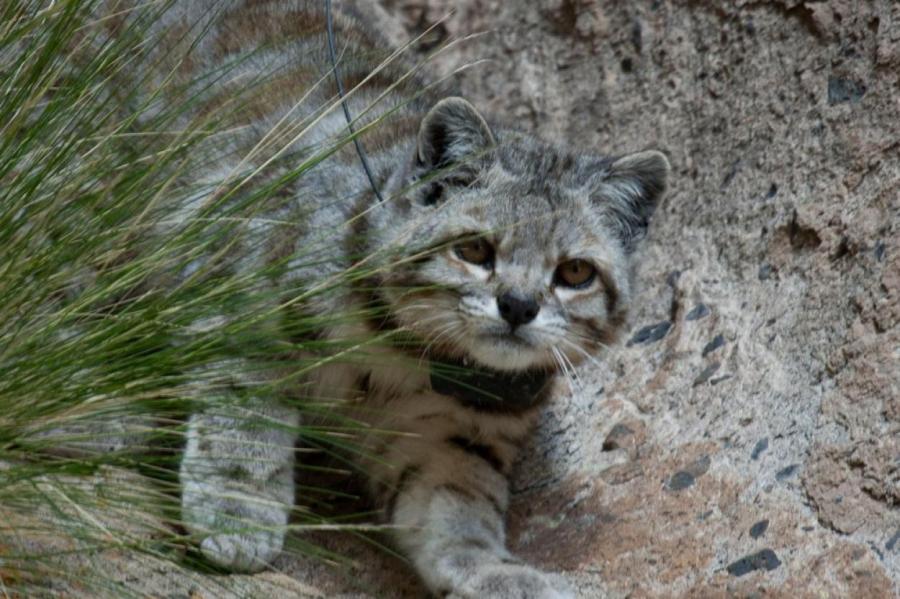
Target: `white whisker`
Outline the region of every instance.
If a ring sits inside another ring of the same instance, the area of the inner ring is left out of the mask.
[[[560,352],[556,346],[551,346],[551,350],[555,360],[559,366],[562,372],[564,377],[569,385],[574,388],[574,383],[571,377],[568,369],[566,365],[562,359]]]
[[[421,352],[420,356],[420,360],[426,359],[428,351],[442,338],[448,335],[452,335],[458,326],[457,322],[449,322],[437,330],[437,334],[431,339]]]
[[[581,347],[565,338],[560,337],[559,340],[578,352],[587,359],[593,364],[598,367],[602,367],[601,363],[589,353]]]
[[[572,337],[579,340],[583,341],[588,344],[596,346],[606,350],[610,349],[610,346],[600,341],[594,337],[591,337],[573,332],[567,332],[565,336],[566,338]],[[559,335],[559,339],[563,337],[563,335]]]
[[[564,361],[568,364],[570,373],[571,373],[573,381],[576,383],[576,389],[579,390],[583,389],[583,385],[579,376],[576,368],[569,358],[566,353],[560,350],[560,355]]]

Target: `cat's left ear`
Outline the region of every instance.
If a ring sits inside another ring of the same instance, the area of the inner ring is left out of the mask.
[[[469,102],[459,97],[449,97],[440,101],[427,113],[422,122],[417,137],[417,162],[429,170],[439,169],[456,164],[465,169],[468,164],[484,155],[496,143],[492,133],[485,120]]]
[[[658,151],[644,151],[620,157],[611,163],[601,185],[600,195],[620,229],[621,235],[627,251],[633,251],[637,241],[645,234],[651,217],[666,189],[670,165],[665,155]]]

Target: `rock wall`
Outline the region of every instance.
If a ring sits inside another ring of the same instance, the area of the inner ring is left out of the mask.
[[[582,387],[556,403],[518,472],[516,505],[511,516],[513,545],[533,562],[567,572],[586,598],[600,595],[645,597],[758,596],[888,597],[900,593],[900,123],[900,4],[884,1],[801,2],[797,0],[616,2],[612,0],[383,0],[388,13],[399,16],[410,34],[455,11],[436,31],[448,37],[487,31],[440,58],[444,71],[479,57],[491,60],[463,75],[463,93],[485,110],[559,142],[619,153],[653,147],[666,151],[673,165],[672,190],[658,211],[642,252],[641,287],[629,334],[597,365],[581,369]]]

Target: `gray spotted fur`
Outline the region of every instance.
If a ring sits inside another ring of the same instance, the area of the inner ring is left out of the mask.
[[[350,143],[265,204],[243,235],[240,268],[255,268],[287,256],[287,264],[272,281],[273,289],[314,288],[362,260],[371,272],[364,285],[348,285],[337,295],[317,296],[299,307],[309,314],[359,313],[376,304],[387,312],[376,318],[347,319],[320,332],[321,339],[360,342],[392,328],[407,331],[422,342],[422,354],[412,357],[388,343],[367,343],[354,357],[335,361],[315,371],[304,390],[307,396],[340,402],[347,415],[371,427],[403,434],[361,436],[356,441],[368,449],[357,465],[368,475],[368,489],[388,524],[395,525],[393,537],[433,593],[449,597],[543,599],[571,597],[563,582],[515,559],[506,548],[504,515],[509,499],[507,477],[517,451],[534,424],[539,408],[484,411],[434,392],[420,358],[461,359],[505,373],[537,368],[563,372],[592,357],[613,340],[632,299],[631,256],[664,189],[668,164],[659,152],[644,152],[618,158],[552,145],[484,118],[465,100],[420,87],[418,74],[391,91],[367,114],[366,109],[407,69],[398,60],[370,83],[350,93],[349,106],[361,126],[421,93],[361,139],[386,202],[378,204]],[[214,167],[197,173],[198,197],[177,209],[177,223],[198,214],[210,190],[233,173],[259,168],[261,180],[287,171],[286,157],[309,155],[346,135],[344,116],[335,106],[319,2],[176,1],[153,27],[177,41],[210,24],[202,43],[164,57],[163,71],[185,80],[243,56],[229,77],[202,92],[199,113],[226,109],[234,96],[247,101],[228,118],[240,127],[218,138],[220,157]],[[239,416],[214,407],[229,398],[205,395],[201,385],[197,392],[211,408],[192,415],[181,470],[183,518],[208,560],[235,571],[260,571],[279,554],[295,497],[294,478],[296,409],[276,401],[250,397]],[[353,10],[338,7],[336,39],[348,90],[387,55],[384,45]],[[512,332],[498,313],[496,298],[506,291],[538,300],[538,318]],[[595,283],[583,290],[560,289],[552,277],[558,262],[573,258],[589,260],[600,273]],[[497,250],[492,269],[463,262],[450,248],[454,240],[474,233],[487,237]],[[235,362],[232,387],[249,393],[257,382]],[[195,326],[220,326],[230,318],[225,314]],[[259,73],[287,73],[273,85]]]

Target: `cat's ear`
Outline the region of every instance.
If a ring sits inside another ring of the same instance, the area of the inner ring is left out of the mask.
[[[644,151],[624,156],[613,161],[609,166],[601,186],[601,195],[604,205],[610,212],[620,230],[627,251],[632,251],[638,241],[645,233],[652,215],[665,191],[670,167],[665,155],[657,151]]]
[[[463,165],[480,157],[495,144],[494,136],[484,119],[468,101],[458,97],[448,97],[438,102],[426,115],[421,123],[417,138],[417,163],[429,170],[445,167],[456,163]]]

